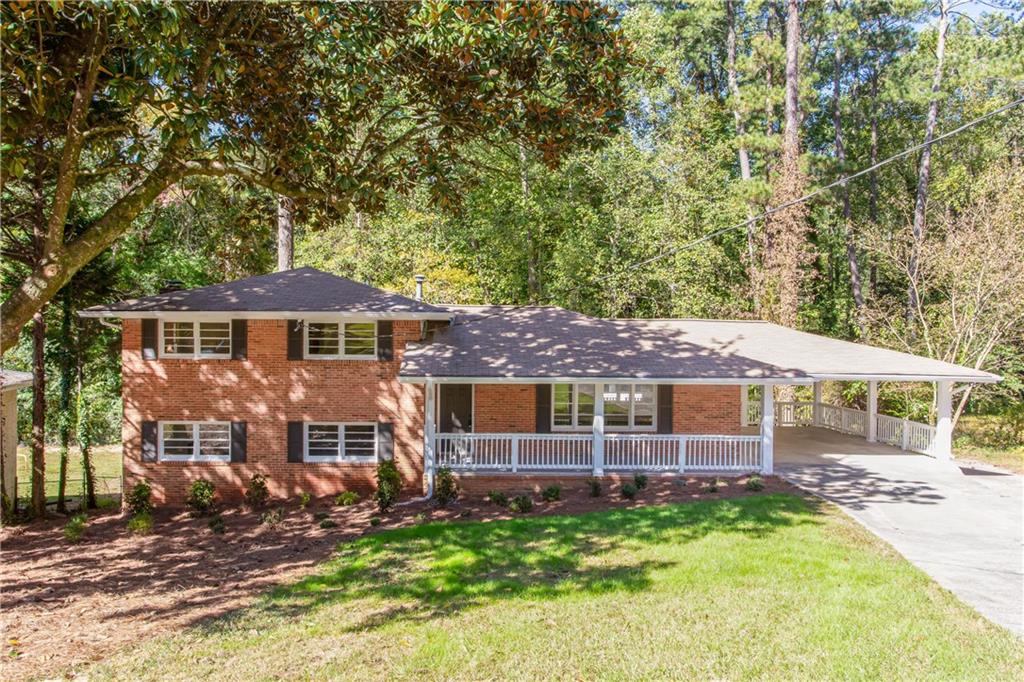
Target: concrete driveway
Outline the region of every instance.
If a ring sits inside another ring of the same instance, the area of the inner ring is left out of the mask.
[[[993,621],[1024,637],[1024,478],[992,468],[944,462],[818,428],[776,428],[776,473],[793,483],[835,503],[945,587]]]

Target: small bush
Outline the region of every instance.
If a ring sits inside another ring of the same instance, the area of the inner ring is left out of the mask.
[[[224,534],[226,527],[222,517],[218,514],[211,517],[208,522],[208,526],[211,531],[216,534]]]
[[[399,497],[401,485],[401,477],[393,460],[382,460],[377,466],[377,489],[375,497],[379,511],[383,513],[391,509]]]
[[[509,502],[507,495],[500,491],[492,490],[487,493],[488,501],[499,506],[505,507],[508,506]]]
[[[763,480],[760,476],[755,474],[748,477],[745,486],[746,490],[751,491],[759,491],[763,490],[765,486]]]
[[[450,468],[445,466],[441,468],[437,471],[435,485],[435,499],[439,507],[445,507],[456,500],[459,492],[455,478]]]
[[[634,484],[637,490],[642,490],[646,488],[648,484],[648,476],[639,472],[634,475]]]
[[[191,509],[196,515],[204,515],[213,510],[215,503],[215,488],[212,482],[200,479],[193,482],[190,487],[185,502],[187,507]]]
[[[721,482],[718,478],[714,478],[706,484],[704,488],[704,492],[709,493],[717,493],[721,485]]]
[[[152,533],[153,527],[153,521],[151,513],[147,512],[143,512],[132,515],[127,524],[127,529],[130,533],[138,535],[147,535]]]
[[[542,492],[542,499],[547,502],[557,501],[561,499],[561,487],[558,485],[552,485],[545,488]]]
[[[525,495],[520,495],[515,497],[509,502],[508,506],[509,510],[518,513],[527,513],[531,511],[533,507],[533,499]]]
[[[373,526],[378,526],[382,523],[380,517],[375,517],[370,518],[370,525]]]
[[[301,492],[299,495],[299,506],[302,510],[306,509],[310,502],[312,498],[310,494],[306,492]]]
[[[621,496],[626,499],[631,500],[635,499],[637,494],[637,489],[635,485],[631,483],[626,483],[621,486],[620,491]]]
[[[602,484],[600,480],[596,478],[590,478],[586,481],[589,487],[589,491],[590,497],[600,497],[602,493]]]
[[[335,504],[339,506],[352,506],[360,501],[360,495],[355,491],[345,491],[335,496]]]
[[[283,520],[284,516],[284,510],[280,508],[273,508],[262,513],[260,519],[261,523],[266,524],[271,526],[275,526]]]
[[[85,533],[87,525],[87,517],[83,514],[73,515],[63,529],[64,537],[71,542],[77,542],[82,539]]]
[[[422,512],[418,512],[414,517],[414,521],[418,523],[422,523],[426,521],[426,514]]]
[[[318,520],[318,521],[326,519],[329,517],[329,513],[325,511],[321,511],[319,512],[315,512],[313,515],[314,520]]]
[[[252,476],[244,496],[246,504],[253,509],[259,509],[265,507],[270,495],[265,476],[258,473]]]
[[[135,484],[125,497],[125,510],[132,516],[151,513],[153,509],[151,498],[152,490],[148,482],[144,480]]]
[[[97,509],[104,510],[112,509],[117,508],[118,504],[117,500],[115,498],[108,496],[99,496],[97,499]]]
[[[337,527],[337,523],[331,519],[327,518],[322,518],[319,523],[319,527],[322,529],[328,529]]]

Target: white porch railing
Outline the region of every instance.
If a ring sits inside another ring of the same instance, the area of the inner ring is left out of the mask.
[[[604,434],[604,464],[594,465],[594,436],[577,434],[461,434],[445,433],[435,435],[436,464],[460,471],[532,472],[543,471],[589,471],[597,474],[600,470],[617,472],[634,471],[658,472],[663,471],[760,471],[762,467],[762,442],[760,436],[722,435],[672,435],[621,433]]]
[[[775,425],[780,426],[817,426],[848,434],[866,437],[868,433],[868,416],[865,411],[822,403],[798,401],[796,402],[775,402]],[[935,437],[935,427],[926,424],[876,413],[876,441],[909,451],[930,455]],[[755,401],[747,405],[747,424],[758,424],[761,418],[761,404]]]

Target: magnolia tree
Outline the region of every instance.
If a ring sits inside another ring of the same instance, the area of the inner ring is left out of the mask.
[[[880,298],[872,310],[873,328],[889,344],[942,360],[998,373],[997,350],[1002,346],[1024,347],[1024,238],[1024,169],[1015,166],[992,170],[977,183],[975,197],[967,204],[931,217],[931,237],[919,243],[909,228],[902,239],[872,241],[870,248],[880,261],[894,270],[901,270],[915,288],[912,323],[908,325],[900,312],[905,303],[899,295]],[[954,420],[961,415],[972,390],[969,384],[960,395]],[[916,278],[909,277],[910,251],[919,247]]]
[[[163,192],[193,176],[231,177],[272,191],[322,211],[378,211],[388,193],[426,182],[436,204],[454,203],[471,167],[463,154],[475,144],[519,143],[534,149],[552,166],[568,150],[595,146],[621,124],[621,80],[634,63],[611,8],[600,2],[541,3],[529,2],[226,3],[210,2],[91,3],[93,2],[7,2],[2,5],[3,44],[2,141],[3,245],[9,289],[2,308],[2,349],[12,347],[21,329],[77,271],[116,241]],[[72,216],[80,227],[72,233],[67,227]]]

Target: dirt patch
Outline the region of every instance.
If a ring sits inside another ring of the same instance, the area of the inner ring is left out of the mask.
[[[428,521],[487,521],[517,516],[504,508],[488,503],[481,494],[466,495],[447,510],[419,501],[401,505],[371,526],[376,510],[368,500],[349,507],[334,506],[330,500],[316,500],[303,511],[293,502],[279,506],[285,513],[277,525],[261,524],[261,513],[237,508],[221,511],[226,531],[219,535],[210,531],[207,518],[193,518],[183,513],[157,512],[154,534],[134,537],[125,530],[125,518],[113,512],[91,516],[85,538],[74,545],[62,537],[62,518],[2,529],[0,624],[4,636],[0,679],[16,679],[58,674],[87,662],[98,660],[123,647],[245,606],[274,585],[291,582],[314,571],[317,564],[329,558],[339,543],[367,534]],[[573,514],[598,510],[782,492],[799,493],[795,487],[769,476],[761,493],[746,492],[743,479],[725,479],[717,493],[706,492],[707,478],[653,478],[634,501],[623,500],[616,486],[606,486],[603,496],[594,498],[577,489],[567,490],[560,501],[544,502],[535,494],[532,515]],[[320,517],[331,519],[338,526],[322,529]]]

